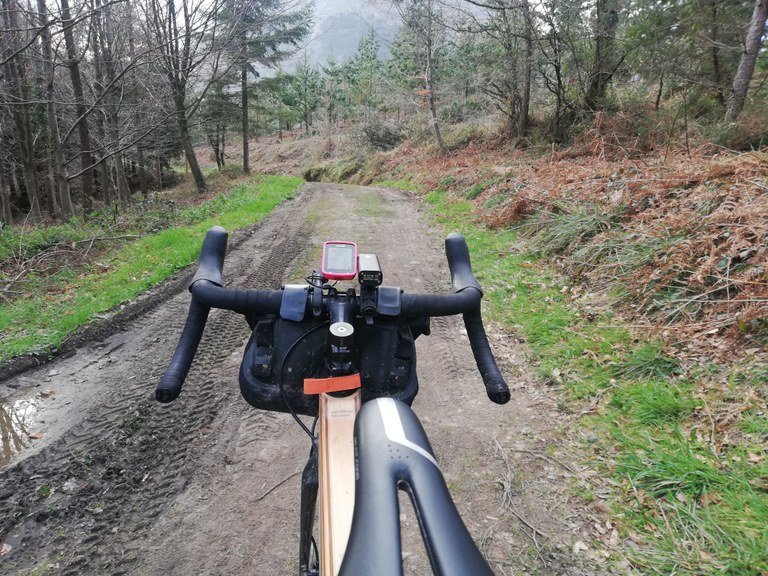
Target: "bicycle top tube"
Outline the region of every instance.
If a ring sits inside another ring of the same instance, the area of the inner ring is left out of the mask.
[[[383,576],[402,576],[402,542],[397,490],[402,489],[408,493],[415,509],[427,553],[434,573],[439,576],[492,576],[492,571],[474,543],[453,502],[425,432],[414,412],[405,404],[389,398],[380,398],[363,405],[355,422],[356,467],[355,504],[350,537],[338,576],[358,576],[364,574]]]

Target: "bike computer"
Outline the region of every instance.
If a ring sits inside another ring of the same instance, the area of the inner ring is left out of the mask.
[[[326,279],[341,280],[350,280],[356,277],[357,273],[357,246],[355,243],[342,241],[326,241],[323,245],[323,252],[321,270],[323,275]]]

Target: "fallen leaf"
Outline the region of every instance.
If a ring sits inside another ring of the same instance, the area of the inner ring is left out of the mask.
[[[12,546],[8,544],[4,543],[0,547],[0,556],[4,556],[10,553],[12,549]]]
[[[28,438],[33,440],[40,439],[44,436],[43,435],[39,433],[29,433],[28,436]]]
[[[588,550],[589,549],[587,545],[583,542],[581,541],[576,541],[573,546],[573,552],[576,556],[577,555]]]
[[[701,495],[699,499],[702,506],[707,506],[711,504],[715,504],[719,502],[722,498],[716,493],[709,492]]]
[[[609,547],[616,548],[619,544],[620,543],[619,534],[617,529],[613,529],[610,536],[608,543]]]
[[[705,562],[714,562],[715,558],[710,554],[700,549],[699,553],[700,559]]]

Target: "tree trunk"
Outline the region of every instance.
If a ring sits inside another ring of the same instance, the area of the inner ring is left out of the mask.
[[[442,137],[436,110],[436,101],[432,73],[433,60],[432,59],[432,47],[431,42],[428,42],[427,49],[427,58],[425,74],[425,86],[428,93],[428,100],[432,126],[435,134],[436,140],[440,150],[444,150],[445,146]]]
[[[114,39],[117,35],[112,24],[111,7],[108,3],[103,8],[103,21],[102,13],[98,11],[100,7],[100,0],[95,0],[96,8],[95,15],[99,31],[97,42],[101,43],[101,49],[108,88],[106,96],[106,101],[108,132],[114,148],[113,167],[119,200],[122,206],[128,206],[130,202],[130,189],[125,172],[124,158],[121,146],[121,138],[119,118],[119,95],[116,89],[117,72],[113,44]]]
[[[156,160],[156,171],[157,187],[158,191],[162,192],[163,188],[163,177],[161,157],[161,151],[157,148],[155,152]]]
[[[40,24],[42,31],[41,36],[44,61],[50,143],[54,159],[54,173],[55,189],[62,212],[65,217],[74,216],[74,209],[71,198],[69,183],[59,130],[54,89],[54,64],[50,30],[48,26],[48,10],[44,0],[37,0]]]
[[[225,167],[225,161],[226,139],[226,125],[221,125],[221,138],[220,163],[221,167]]]
[[[115,153],[113,162],[118,193],[118,197],[122,206],[126,206],[130,205],[131,201],[130,187],[125,173],[124,156],[121,150]],[[117,136],[116,130],[113,133],[116,138]]]
[[[528,131],[530,100],[532,80],[533,56],[533,34],[529,2],[529,0],[523,0],[521,6],[522,6],[524,22],[524,50],[523,83],[517,130],[519,138],[524,138]]]
[[[7,225],[12,225],[12,215],[10,193],[10,189],[5,174],[4,166],[0,165],[0,221]]]
[[[746,97],[760,50],[768,16],[768,0],[756,0],[754,9],[745,41],[745,45],[736,74],[734,78],[732,92],[726,109],[725,122],[734,122],[741,112],[746,101]]]
[[[144,199],[148,199],[148,185],[147,176],[149,173],[144,153],[144,146],[141,140],[136,141],[136,148],[140,193]],[[128,52],[129,58],[132,62],[135,57],[135,50],[134,27],[128,26]],[[144,120],[145,114],[139,105],[137,113],[137,125],[144,125]],[[132,2],[127,4],[129,18],[134,19],[134,15]]]
[[[250,173],[249,158],[249,137],[248,94],[247,71],[247,63],[243,63],[241,71],[242,125],[242,143],[243,165],[243,170],[246,174]]]
[[[95,80],[93,86],[97,99],[106,100],[104,93],[106,83],[104,67],[104,60],[102,52],[101,27],[99,19],[101,14],[95,10],[95,2],[91,20],[91,29],[93,52],[93,65]],[[112,159],[105,154],[102,158],[98,168],[94,167],[94,180],[101,199],[105,204],[110,205],[117,196],[114,184],[112,165]],[[108,139],[105,114],[101,113],[95,115],[94,130],[96,141],[103,143],[102,148],[106,146]]]
[[[597,0],[596,10],[597,14],[597,25],[595,43],[595,52],[590,81],[584,99],[584,105],[586,109],[594,111],[603,107],[608,86],[616,66],[615,43],[618,21],[617,0]]]
[[[42,217],[34,147],[30,114],[29,98],[25,67],[22,54],[19,53],[5,64],[8,85],[12,98],[19,104],[12,107],[12,113],[18,136],[24,172],[24,183],[30,206],[30,218],[34,221],[40,221]],[[18,6],[12,6],[8,0],[2,0],[5,29],[9,31],[11,35],[15,35],[22,27],[18,20]],[[12,47],[16,45],[16,38],[12,36],[11,43]]]
[[[659,83],[654,104],[654,109],[657,113],[660,108],[660,104],[663,93],[664,83],[664,75],[663,70],[659,79]]]
[[[712,57],[712,80],[715,87],[715,97],[720,107],[725,106],[725,90],[723,87],[723,67],[720,61],[720,34],[719,19],[720,15],[717,12],[717,0],[712,0],[712,10],[711,14],[712,18],[712,27],[709,34],[712,45],[710,48],[710,53]]]
[[[204,192],[206,189],[206,183],[196,157],[189,130],[183,98],[177,92],[174,96],[174,102],[176,110],[177,125],[179,130],[179,135],[185,157],[193,177],[196,186],[199,192]]]
[[[214,131],[208,130],[208,140],[210,145],[213,152],[214,157],[216,161],[218,170],[221,171],[223,167],[221,160],[223,155],[221,151],[221,147],[220,126],[216,125],[212,130]]]
[[[82,174],[81,181],[84,208],[89,211],[92,209],[93,189],[93,167],[92,148],[87,119],[88,111],[85,104],[84,91],[79,66],[79,61],[72,28],[73,22],[70,13],[68,0],[61,0],[61,6],[62,22],[68,59],[67,64],[69,71],[74,95],[80,141],[81,153],[80,152]]]
[[[145,200],[148,196],[147,172],[143,146],[139,143],[137,146],[137,155],[138,171],[140,192]]]

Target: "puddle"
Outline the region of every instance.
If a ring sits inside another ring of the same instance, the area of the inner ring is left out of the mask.
[[[8,464],[12,458],[30,445],[35,436],[31,431],[31,429],[43,407],[43,402],[52,396],[53,392],[39,392],[33,396],[15,400],[7,399],[0,399],[0,436],[2,443],[0,450],[0,467]]]

